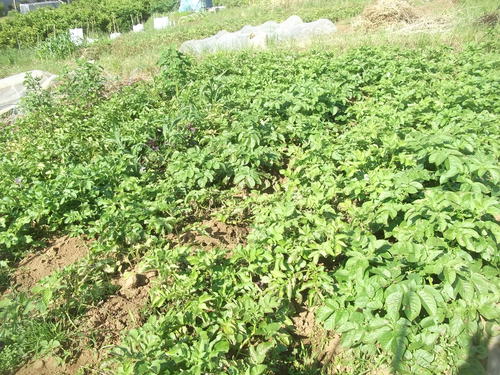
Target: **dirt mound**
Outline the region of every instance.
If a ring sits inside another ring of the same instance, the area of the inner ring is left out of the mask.
[[[53,241],[51,246],[39,253],[31,254],[24,258],[18,266],[12,277],[13,284],[17,285],[20,290],[28,290],[43,278],[49,275],[56,270],[63,268],[77,261],[87,255],[89,249],[86,242],[79,238],[72,238],[65,236]]]
[[[92,352],[85,350],[80,355],[76,361],[72,364],[66,365],[60,360],[54,357],[48,357],[36,360],[29,363],[24,366],[15,373],[15,375],[75,375],[84,373],[81,369],[94,366],[98,361],[97,356]]]
[[[179,244],[189,244],[196,245],[208,250],[215,248],[224,248],[230,250],[234,249],[238,245],[246,245],[246,238],[249,232],[248,228],[241,226],[227,224],[214,220],[205,220],[195,229],[193,229],[179,236],[171,235],[167,238]]]
[[[119,343],[121,331],[131,329],[139,326],[143,321],[141,310],[148,300],[148,293],[151,286],[150,282],[156,275],[156,271],[151,271],[143,274],[135,271],[128,273],[116,282],[121,288],[118,293],[110,297],[100,305],[94,307],[87,312],[83,319],[83,331],[93,338],[96,348],[106,345],[115,344]]]
[[[56,358],[50,357],[45,358],[36,360],[24,366],[16,372],[16,375],[31,375],[35,374],[40,375],[47,375],[64,374],[64,369]]]

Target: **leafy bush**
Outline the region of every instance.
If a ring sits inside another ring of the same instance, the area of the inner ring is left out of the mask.
[[[44,59],[47,58],[58,58],[62,59],[67,57],[74,53],[78,48],[76,44],[72,42],[70,38],[69,33],[62,33],[60,34],[52,35],[44,41],[37,45],[36,49],[39,56]]]
[[[26,14],[17,14],[10,16],[0,24],[0,47],[15,46],[27,47],[32,46],[54,34],[67,33],[69,28],[81,27],[87,32],[93,32],[100,31],[104,32],[119,31],[127,31],[131,29],[133,23],[145,19],[149,14],[149,0],[76,0],[70,3],[62,5],[55,9],[42,8]]]
[[[151,14],[158,13],[164,13],[168,12],[175,11],[179,8],[180,2],[180,0],[152,0],[150,6],[150,10]]]
[[[96,104],[102,99],[105,81],[102,75],[102,69],[94,63],[83,60],[77,60],[77,67],[64,73],[58,88],[61,104],[88,107]]]
[[[21,107],[23,112],[33,112],[35,111],[39,113],[48,108],[51,108],[52,104],[52,98],[50,94],[47,90],[42,89],[40,82],[41,78],[32,77],[34,76],[28,71],[25,78],[24,85],[26,88],[26,94],[21,100]]]

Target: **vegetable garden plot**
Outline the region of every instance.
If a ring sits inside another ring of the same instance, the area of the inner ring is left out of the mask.
[[[336,368],[352,374],[383,368],[400,373],[436,374],[466,371],[481,373],[485,353],[480,345],[498,327],[498,214],[499,150],[497,57],[488,43],[458,51],[442,47],[404,51],[391,48],[360,48],[339,56],[329,52],[286,53],[276,52],[218,55],[197,61],[170,49],[161,61],[162,72],[153,83],[139,83],[107,95],[97,66],[84,63],[76,72],[63,77],[55,95],[29,100],[31,112],[1,132],[0,192],[1,259],[18,260],[43,233],[63,232],[95,238],[87,261],[52,274],[30,295],[11,294],[0,306],[0,339],[7,344],[0,354],[0,370],[6,372],[37,354],[51,352],[62,357],[74,338],[67,334],[92,309],[112,294],[109,283],[122,271],[122,265],[135,259],[158,273],[150,290],[145,324],[124,333],[120,344],[108,353],[115,374],[229,374],[330,373]],[[225,223],[227,228],[247,228],[232,249],[173,239],[210,217],[212,223]],[[304,311],[313,312],[315,321],[306,324],[323,329],[325,343],[309,344],[297,336],[299,319]],[[57,329],[42,331],[49,348],[29,346],[35,323],[45,327],[57,320]],[[322,353],[340,335],[340,346]],[[322,365],[313,358],[330,358]]]

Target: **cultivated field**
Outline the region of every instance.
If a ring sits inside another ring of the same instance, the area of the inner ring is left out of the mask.
[[[0,117],[0,374],[191,374],[269,375],[360,374],[486,374],[500,320],[499,256],[500,104],[498,9],[496,1],[449,0],[408,1],[306,0],[259,3],[219,2],[232,7],[218,13],[193,16],[171,14],[177,25],[157,32],[147,22],[146,31],[75,48],[57,33],[20,48],[6,44],[0,51],[0,77],[35,68],[62,74],[52,91],[40,91],[35,80],[29,80],[30,91],[22,104],[22,115]],[[301,45],[277,45],[268,50],[221,53],[195,58],[176,52],[180,42],[273,19],[280,21],[295,13],[307,21],[329,17],[340,30],[332,37]]]

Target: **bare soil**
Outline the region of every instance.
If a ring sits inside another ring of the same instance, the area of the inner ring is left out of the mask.
[[[201,247],[206,250],[217,248],[222,248],[230,250],[234,249],[238,245],[245,245],[249,231],[248,227],[226,224],[216,220],[205,220],[202,221],[199,229],[189,231],[178,236],[172,235],[168,236],[169,239],[178,244],[189,244]]]
[[[81,350],[76,360],[70,363],[64,363],[56,357],[48,357],[35,360],[30,362],[17,371],[15,375],[70,375],[94,373],[104,356],[100,351],[103,346],[119,344],[121,333],[139,326],[143,323],[144,317],[141,313],[141,309],[147,302],[152,279],[156,277],[156,271],[149,271],[142,274],[133,269],[114,282],[121,287],[117,293],[109,297],[99,305],[92,308],[81,318],[78,324],[85,338],[81,343]],[[92,351],[86,347],[93,347]]]
[[[16,372],[16,375],[69,375],[86,374],[87,372],[81,370],[85,369],[89,369],[95,366],[99,361],[98,356],[90,350],[83,350],[80,354],[77,360],[71,364],[65,364],[57,358],[53,357],[48,357],[36,360],[29,363],[24,366]]]
[[[48,357],[35,360],[28,363],[19,370],[15,375],[75,375],[86,370],[93,374],[105,356],[97,354],[104,346],[119,344],[121,337],[121,333],[140,326],[145,321],[141,310],[147,303],[152,280],[157,276],[157,271],[139,272],[137,267],[114,281],[120,288],[117,293],[109,297],[98,305],[90,308],[77,324],[85,338],[82,342],[80,354],[73,363],[64,363],[56,357]],[[22,261],[14,275],[14,281],[18,288],[27,290],[36,284],[39,280],[53,272],[77,261],[88,253],[88,248],[84,240],[76,238],[62,237],[41,253],[31,254]],[[249,230],[245,227],[227,224],[214,220],[203,220],[196,228],[179,235],[171,235],[170,239],[177,244],[189,244],[200,247],[205,250],[220,248],[230,250],[241,244],[245,244]],[[93,350],[85,349],[92,346]]]
[[[139,273],[135,270],[126,274],[116,282],[121,288],[116,294],[111,296],[99,305],[92,308],[86,313],[83,319],[83,330],[93,341],[93,346],[97,349],[105,345],[111,345],[120,343],[120,333],[140,326],[143,322],[144,318],[140,311],[147,302],[152,279],[157,276],[155,271],[151,271],[144,273]]]
[[[26,291],[33,287],[38,281],[56,271],[74,263],[80,259],[86,256],[89,250],[87,242],[80,238],[72,238],[65,236],[52,241],[51,246],[41,252],[29,254],[19,264],[12,277],[12,282],[19,290]]]
[[[64,369],[56,358],[52,357],[48,357],[43,359],[39,359],[29,363],[16,372],[16,375],[35,375],[33,374],[41,375],[45,375],[64,374]]]
[[[349,364],[354,364],[357,359],[350,350],[343,350],[340,342],[341,336],[334,332],[325,330],[315,319],[315,308],[304,308],[298,315],[293,318],[295,333],[304,345],[310,345],[315,360],[315,364],[322,368],[321,373],[327,375],[341,375],[355,371]],[[392,373],[389,368],[381,366],[365,374],[367,375],[389,375]]]

